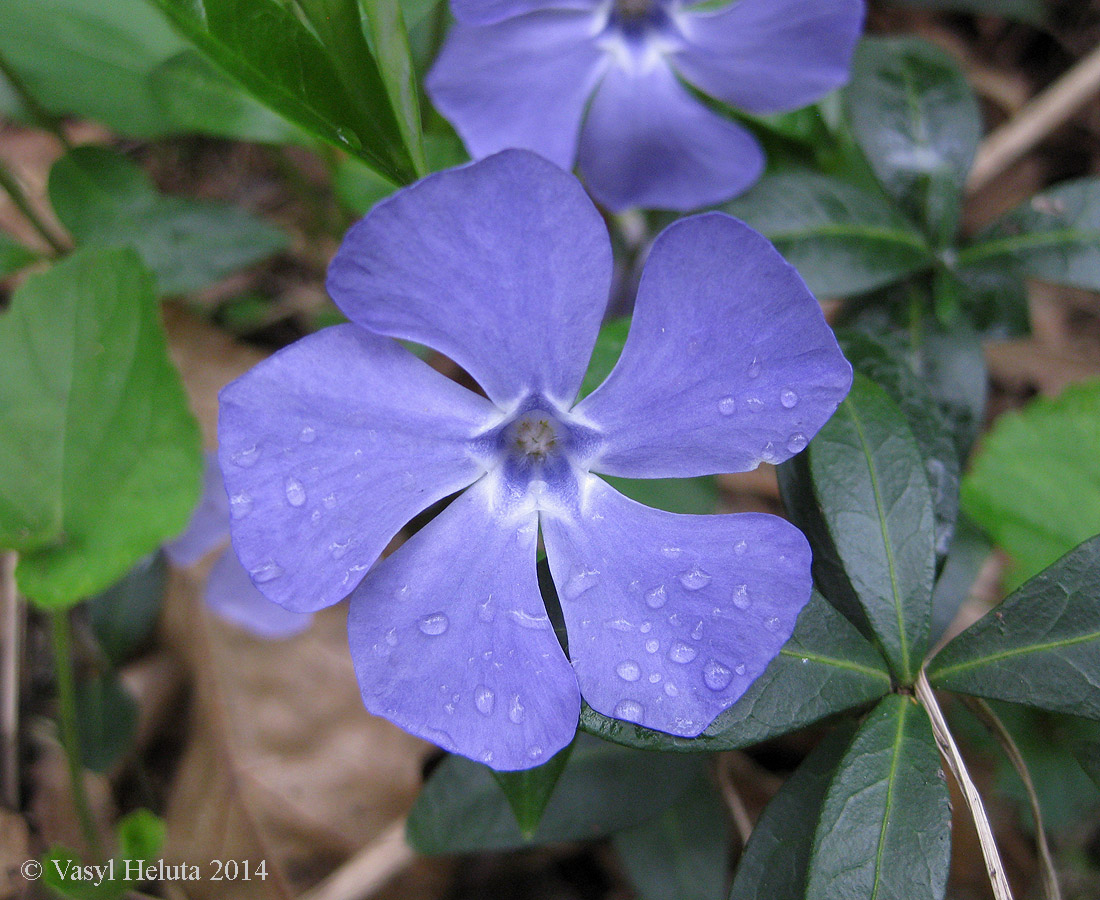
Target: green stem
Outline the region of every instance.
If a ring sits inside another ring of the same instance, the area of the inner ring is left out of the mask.
[[[0,72],[19,96],[22,103],[31,117],[37,125],[55,136],[68,152],[74,148],[62,129],[60,119],[44,108],[8,61],[0,53]]]
[[[79,734],[77,728],[75,686],[71,654],[71,629],[67,610],[51,611],[52,639],[58,689],[59,722],[62,742],[68,765],[75,810],[89,851],[97,862],[103,859],[103,846],[92,816],[89,800],[84,783]]]
[[[25,194],[15,178],[1,162],[0,165],[0,186],[11,198],[15,205],[56,254],[64,254],[67,250],[65,243],[55,236],[31,205]]]

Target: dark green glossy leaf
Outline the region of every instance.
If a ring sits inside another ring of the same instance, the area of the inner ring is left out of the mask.
[[[988,376],[983,348],[976,331],[958,322],[951,330],[944,330],[934,327],[927,327],[922,331],[916,357],[916,370],[921,380],[946,415],[949,423],[948,432],[954,441],[959,459],[965,462],[984,422]]]
[[[358,42],[363,40],[357,15],[350,26],[344,6],[334,6],[347,0],[313,0],[322,7],[310,20],[319,32],[310,31],[290,8],[276,0],[151,0],[186,37],[259,100],[290,121],[319,138],[356,155],[397,183],[407,183],[416,177],[374,60],[356,49]],[[324,18],[325,8],[338,13],[330,22]],[[328,47],[317,37],[317,32],[330,41]]]
[[[644,749],[692,751],[732,749],[747,746],[797,729],[844,710],[874,701],[890,690],[891,682],[881,657],[840,613],[816,592],[799,617],[793,636],[762,675],[752,684],[744,696],[695,739],[680,738],[600,715],[586,705],[582,710],[581,725],[585,730],[615,742]]]
[[[23,593],[42,606],[63,607],[105,589],[166,539],[185,528],[200,492],[202,465],[199,429],[189,410],[178,374],[168,359],[152,279],[132,250],[84,250],[76,252],[47,272],[31,276],[15,294],[10,308],[0,316],[0,457],[8,461],[0,470],[0,545],[22,551],[16,574]]]
[[[0,230],[0,279],[4,278],[35,261],[39,258],[37,254]]]
[[[397,185],[383,177],[355,158],[345,157],[338,162],[335,171],[334,186],[338,199],[345,208],[358,215],[364,215],[378,203],[398,189]],[[424,147],[429,170],[434,172],[453,167],[468,161],[469,157],[460,141],[452,135],[429,134],[424,136]]]
[[[1034,24],[1040,24],[1046,17],[1046,8],[1043,0],[893,0],[893,2],[919,8],[971,13],[1015,19]]]
[[[194,292],[284,248],[287,239],[281,231],[235,207],[225,204],[168,197],[159,194],[142,171],[123,157],[102,147],[87,146],[74,149],[51,167],[48,190],[57,215],[79,244],[134,247],[157,277],[160,292],[168,295]]]
[[[146,0],[4,0],[0,51],[40,102],[52,112],[95,118],[121,133],[146,138],[189,130],[248,140],[288,140],[295,132],[235,87],[229,89],[221,78],[224,97],[216,109],[207,107],[213,77],[208,76],[202,84],[158,81],[155,73],[188,47]]]
[[[707,778],[698,780],[682,799],[647,823],[613,834],[612,843],[641,900],[713,900],[720,896],[725,885],[729,847],[729,831],[725,809],[714,787]]]
[[[1003,603],[945,646],[929,665],[929,680],[936,687],[1100,720],[1100,535],[1088,540],[1013,593]]]
[[[725,210],[765,234],[796,269],[816,295],[825,297],[854,295],[888,284],[931,265],[934,259],[921,232],[897,211],[891,200],[833,178],[807,172],[777,175],[761,180],[750,192],[726,205]]]
[[[847,107],[853,133],[883,186],[923,223],[935,246],[945,246],[956,232],[962,188],[982,132],[977,104],[966,78],[949,56],[928,42],[907,38],[865,38],[855,53],[851,80],[846,93]]]
[[[524,837],[529,838],[534,835],[540,820],[571,755],[575,740],[544,764],[530,769],[508,772],[491,771],[509,803]]]
[[[86,604],[92,628],[100,646],[113,665],[121,665],[143,646],[150,636],[161,608],[167,577],[167,565],[163,552],[159,551],[141,560],[120,580]]]
[[[1071,749],[1081,767],[1098,788],[1100,788],[1100,739],[1081,739],[1070,743]]]
[[[1021,411],[1001,415],[974,458],[970,473],[962,480],[962,509],[1013,557],[1015,564],[1012,574],[1015,585],[1037,573],[1090,536],[1100,532],[1100,477],[1097,472],[1097,461],[1100,457],[1100,379],[1067,387],[1057,398],[1037,398]]]
[[[1064,182],[1032,198],[982,232],[972,244],[958,253],[957,264],[960,268],[972,267],[1006,269],[1016,274],[1100,292],[1100,179],[1091,178]]]
[[[79,733],[82,762],[85,767],[97,772],[106,772],[128,749],[137,725],[138,709],[136,701],[125,689],[115,674],[109,671],[79,682],[76,687],[77,728]]]
[[[839,765],[825,795],[818,821],[804,900],[833,900],[843,897],[889,900],[943,900],[949,868],[951,816],[949,795],[929,722],[923,711],[908,697],[893,694],[883,699],[860,728]]]
[[[855,730],[854,724],[845,724],[837,728],[824,739],[803,762],[767,806],[754,827],[735,874],[730,900],[782,900],[805,897],[807,871],[811,858],[815,829],[824,799],[834,774],[850,743]]]
[[[478,852],[553,842],[593,839],[648,821],[678,800],[702,771],[702,758],[634,751],[581,735],[536,831],[530,840],[523,837],[508,803],[487,767],[455,755],[445,759],[431,776],[410,813],[407,836],[413,847],[423,854]]]
[[[883,389],[857,373],[851,392],[807,449],[816,497],[837,554],[895,675],[905,683],[912,681],[927,648],[935,559],[935,519],[933,501],[920,450],[904,416]]]
[[[930,643],[935,644],[942,636],[949,625],[953,622],[976,580],[980,570],[993,548],[989,541],[981,531],[964,516],[959,519],[952,541],[950,549],[933,591]]]
[[[919,447],[933,500],[936,523],[935,545],[937,556],[945,556],[949,547],[958,513],[960,464],[955,444],[951,436],[951,424],[932,396],[925,382],[918,378],[898,347],[891,347],[856,331],[842,335],[841,345],[845,355],[857,370],[887,392],[904,416]]]

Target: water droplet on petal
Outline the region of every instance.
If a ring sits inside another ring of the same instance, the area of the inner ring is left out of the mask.
[[[678,558],[682,553],[682,549],[674,546],[665,546],[661,551],[664,556],[671,559]]]
[[[763,400],[757,397],[751,397],[746,400],[747,407],[753,412],[759,412],[764,408],[765,404]]]
[[[761,372],[761,365],[758,357],[754,356],[747,370],[748,377],[753,378],[757,378]]]
[[[311,522],[315,524],[320,521],[321,513],[319,509],[314,509],[311,514],[310,518]]]
[[[746,609],[751,605],[751,601],[748,595],[747,584],[741,584],[736,587],[732,596],[732,601],[735,607],[742,610]]]
[[[696,640],[700,640],[702,638],[704,630],[704,624],[702,620],[699,620],[691,633],[691,637]]]
[[[610,629],[621,632],[629,632],[633,630],[633,624],[627,620],[622,618],[606,621],[605,626]]]
[[[681,574],[679,577],[680,582],[686,589],[694,591],[701,589],[711,582],[711,576],[696,565],[692,569]]]
[[[489,623],[493,621],[495,617],[495,612],[491,595],[482,602],[478,604],[478,617],[481,622]]]
[[[734,669],[735,673],[739,676],[743,676],[746,671],[746,666],[743,664],[737,664]]]
[[[808,441],[804,433],[799,432],[795,432],[788,438],[787,447],[790,453],[797,453],[804,449],[807,445]]]
[[[485,750],[480,754],[480,758],[483,763],[488,764],[493,760],[494,756],[492,750]]]
[[[628,699],[619,702],[614,711],[614,717],[623,720],[635,723],[641,722],[644,714],[644,707],[637,701]]]
[[[385,640],[388,645],[392,647],[398,645],[398,636],[396,628],[391,628],[386,633]]]
[[[764,625],[771,631],[776,632],[780,629],[781,625],[780,618],[773,616],[766,618]]]
[[[252,446],[233,453],[230,456],[231,461],[236,465],[243,468],[251,467],[258,459],[260,455],[260,449],[256,444]]]
[[[352,540],[350,538],[343,542],[335,541],[330,544],[329,548],[332,558],[337,560],[343,557],[352,544]]]
[[[652,628],[652,622],[646,621],[639,627],[639,631],[644,634],[646,634],[650,632]]]
[[[667,601],[667,594],[664,586],[661,585],[646,592],[645,597],[646,604],[651,608],[656,609],[662,607]]]
[[[670,682],[666,682],[664,688],[666,695],[670,697],[675,697],[679,695],[679,691],[676,685]]]
[[[732,672],[729,668],[717,661],[712,659],[705,664],[703,672],[704,682],[709,689],[716,691],[720,691],[727,687],[732,678]]]
[[[252,510],[253,502],[251,497],[248,493],[241,492],[230,497],[230,505],[231,515],[233,519],[238,520],[246,516]]]
[[[292,506],[296,507],[300,507],[306,503],[306,492],[302,483],[292,476],[288,476],[285,482],[285,492],[288,503]]]
[[[747,542],[744,540],[738,540],[734,545],[734,552],[738,555],[742,555],[746,552],[747,548]]]
[[[721,414],[725,416],[733,415],[736,410],[736,402],[734,397],[730,396],[724,396],[718,402],[718,409]]]
[[[418,623],[419,630],[424,634],[430,636],[437,636],[443,634],[447,629],[449,625],[449,619],[444,613],[440,612],[422,618]]]
[[[488,716],[492,714],[495,703],[495,695],[493,691],[484,685],[479,685],[475,690],[474,695],[474,699],[477,710],[484,715]]]
[[[697,656],[697,652],[695,648],[683,642],[677,641],[672,644],[669,650],[668,657],[674,662],[681,664],[686,664],[691,662]]]
[[[323,505],[328,509],[332,509],[336,506],[337,498],[335,493],[331,493],[322,499]]]
[[[786,389],[781,392],[780,398],[782,406],[787,409],[790,409],[797,405],[799,398],[797,393],[790,389]]]
[[[304,443],[311,443],[315,440],[316,434],[314,427],[308,426],[303,427],[299,435],[300,441]]]
[[[650,639],[645,643],[645,648],[648,653],[656,653],[659,649],[660,644],[658,640],[654,639]]]
[[[775,451],[774,442],[768,441],[761,450],[761,458],[763,462],[774,463],[778,461],[778,455]]]
[[[520,610],[512,610],[507,614],[513,621],[522,628],[533,630],[546,630],[552,627],[548,618],[544,615],[531,615]]]
[[[259,583],[267,583],[283,575],[285,570],[276,563],[271,561],[249,571],[254,582]]]
[[[530,759],[535,760],[539,759],[544,755],[544,751],[542,747],[538,745],[533,745],[528,749],[527,754]]]
[[[586,568],[581,568],[570,578],[565,587],[564,594],[567,599],[575,599],[595,585],[600,574],[598,570]]]
[[[518,695],[514,695],[510,704],[508,715],[511,722],[518,724],[523,721],[525,714],[525,708],[519,699]]]
[[[655,684],[660,682],[662,677],[660,673],[655,672],[650,674],[648,678],[649,682]]]
[[[616,671],[620,678],[626,681],[631,682],[637,681],[641,674],[639,664],[632,660],[625,660],[617,666]]]

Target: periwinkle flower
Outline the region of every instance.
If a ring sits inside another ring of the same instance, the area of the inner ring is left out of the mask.
[[[451,0],[456,22],[425,85],[437,109],[452,122],[475,159],[509,147],[529,148],[569,170],[576,161],[592,196],[615,212],[633,206],[687,210],[718,202],[746,190],[763,172],[764,154],[750,131],[708,108],[691,94],[685,84],[733,107],[757,115],[804,107],[847,80],[850,58],[862,26],[863,0],[734,0],[719,8],[676,0]]]
[[[575,404],[607,301],[613,260],[603,221],[575,179],[528,151],[506,151],[475,164],[428,177],[382,203],[350,230],[329,271],[328,290],[352,323],[327,329],[283,349],[222,391],[221,461],[233,510],[233,544],[261,591],[291,610],[317,609],[350,595],[350,648],[366,708],[452,751],[509,771],[539,764],[569,742],[577,726],[581,694],[599,712],[679,735],[696,735],[742,694],[784,644],[810,591],[810,549],[800,532],[782,518],[762,514],[678,515],[646,507],[624,497],[594,473],[640,478],[679,477],[752,469],[761,461],[780,462],[803,448],[850,389],[851,371],[804,282],[763,237],[730,217],[715,212],[676,222],[657,239],[646,266],[627,343],[613,372],[596,391]],[[568,634],[568,660],[547,617],[535,575],[540,528]],[[425,343],[460,364],[485,392],[481,397],[435,371],[391,338]],[[390,556],[374,565],[392,536],[416,514],[457,491],[455,500]]]

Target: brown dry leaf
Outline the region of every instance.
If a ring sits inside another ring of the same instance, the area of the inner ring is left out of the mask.
[[[28,827],[23,817],[13,812],[0,809],[0,900],[13,900],[29,895],[28,883],[21,873],[20,866],[31,857]]]
[[[171,577],[162,628],[164,643],[180,657],[194,684],[188,743],[168,802],[166,862],[200,865],[204,880],[177,884],[189,897],[284,898],[295,897],[406,813],[420,788],[422,763],[432,748],[364,710],[347,648],[345,609],[341,606],[318,613],[310,630],[289,640],[262,641],[210,615],[201,600],[202,572],[194,571]],[[226,335],[174,309],[167,314],[171,346],[210,444],[213,440],[217,389],[260,357],[234,344]],[[407,900],[434,897],[437,866],[416,864],[380,895]],[[252,869],[265,860],[267,879],[229,883],[209,881],[209,860],[250,860]]]

